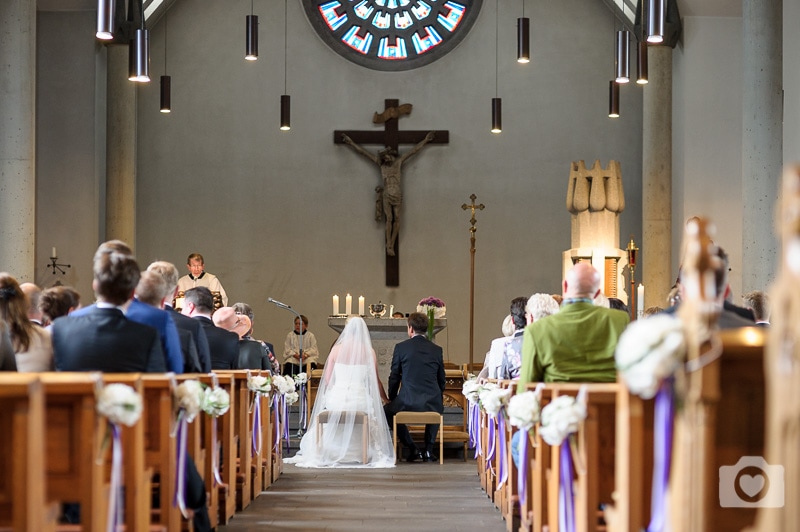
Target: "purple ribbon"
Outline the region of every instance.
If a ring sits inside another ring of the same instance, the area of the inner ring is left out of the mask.
[[[472,423],[473,431],[473,437],[475,448],[475,458],[477,459],[478,456],[482,456],[483,450],[481,445],[480,430],[480,411],[478,405],[474,403],[473,408],[473,419]]]
[[[121,491],[122,481],[122,462],[123,462],[121,437],[119,425],[109,422],[109,427],[112,434],[112,465],[108,506],[109,510],[107,521],[107,531],[110,532],[117,530],[118,526],[122,525],[122,515],[123,513]]]
[[[499,474],[498,489],[506,482],[508,476],[507,465],[507,452],[505,423],[502,411],[498,416],[499,446]]]
[[[274,443],[273,448],[275,452],[279,451],[280,447],[280,437],[281,433],[280,431],[279,408],[278,399],[277,394],[273,396],[273,403],[272,407],[273,413],[274,437]]]
[[[654,465],[651,502],[651,520],[648,527],[648,532],[659,532],[664,530],[666,522],[666,512],[665,501],[671,465],[671,455],[673,436],[674,394],[673,379],[669,378],[661,383],[655,399],[654,424]]]
[[[302,422],[302,426],[304,431],[307,429],[308,411],[307,399],[306,394],[306,383],[302,383],[300,386],[300,409]]]
[[[560,450],[560,464],[559,501],[559,531],[570,532],[575,532],[576,528],[575,518],[574,497],[574,474],[570,446],[569,436],[561,443]]]
[[[288,455],[290,445],[289,436],[289,408],[285,395],[281,395],[282,415],[282,419],[283,433],[285,441],[286,451]]]
[[[217,417],[212,415],[212,454],[213,476],[215,483],[225,488],[225,485],[221,477],[219,466],[219,454],[217,438]]]
[[[486,469],[490,469],[495,455],[495,441],[496,423],[496,419],[492,417],[487,414],[488,424],[488,439],[489,447],[488,452],[486,458]]]
[[[254,398],[254,406],[252,410],[253,416],[252,431],[251,438],[252,452],[251,456],[255,456],[261,453],[262,442],[261,419],[261,392],[256,392]]]
[[[524,433],[524,437],[520,438],[519,463],[517,478],[517,490],[519,495],[520,511],[520,516],[525,517],[524,513],[527,506],[527,485],[528,463],[528,435]]]
[[[178,506],[183,516],[188,519],[185,502],[185,473],[186,455],[187,421],[185,415],[185,411],[181,408],[179,415],[177,434],[177,450],[176,471],[175,486],[173,502],[173,507]]]

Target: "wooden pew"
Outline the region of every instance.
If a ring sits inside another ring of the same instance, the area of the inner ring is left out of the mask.
[[[0,458],[0,470],[4,472],[0,477],[0,531],[54,531],[58,508],[56,504],[48,504],[45,481],[44,451],[45,447],[45,410],[43,387],[36,374],[0,373]]]
[[[550,469],[551,461],[551,455],[548,448],[540,435],[537,427],[533,436],[523,440],[527,448],[528,468],[525,506],[520,503],[520,531],[541,531],[548,521],[547,490],[547,473]],[[539,402],[542,408],[548,404],[552,397],[552,389],[544,388]],[[537,383],[528,383],[526,390],[533,391]],[[507,513],[513,518],[513,508],[508,508]],[[512,480],[516,486],[516,478]],[[507,523],[507,528],[511,523]]]

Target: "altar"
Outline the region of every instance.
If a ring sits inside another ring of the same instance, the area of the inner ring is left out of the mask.
[[[363,317],[368,328],[377,359],[379,376],[384,385],[388,387],[388,379],[391,369],[391,363],[394,347],[398,342],[408,339],[407,318],[383,318]],[[329,327],[340,333],[345,328],[347,317],[329,317],[328,322]],[[434,320],[434,337],[447,326],[446,318]]]

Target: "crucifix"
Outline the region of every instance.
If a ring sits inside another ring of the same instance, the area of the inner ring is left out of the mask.
[[[469,329],[470,333],[469,352],[469,371],[471,372],[474,364],[473,357],[474,321],[474,294],[475,260],[476,223],[477,221],[475,217],[476,210],[484,210],[485,204],[476,204],[475,201],[477,197],[475,194],[470,194],[471,204],[462,204],[462,210],[471,209],[470,230],[470,251],[471,265],[470,288],[470,316],[469,320],[470,324]]]
[[[449,130],[435,130],[431,131],[411,130],[399,131],[398,121],[401,116],[411,114],[412,104],[399,105],[398,99],[386,99],[384,111],[373,115],[373,123],[384,124],[384,131],[366,130],[334,130],[334,144],[346,144],[359,154],[378,165],[380,169],[383,185],[376,187],[377,196],[376,205],[376,221],[385,218],[386,223],[385,240],[386,262],[386,285],[392,287],[399,286],[399,239],[400,210],[402,203],[401,177],[402,163],[422,149],[426,144],[447,144],[449,140]],[[385,149],[375,153],[362,148],[363,144],[383,145]],[[398,153],[400,144],[415,144],[412,148],[402,154]]]

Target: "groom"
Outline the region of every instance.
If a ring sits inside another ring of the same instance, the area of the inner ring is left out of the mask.
[[[407,411],[422,412],[427,411],[443,412],[443,392],[445,388],[445,374],[443,362],[442,348],[426,339],[428,320],[427,315],[420,313],[412,313],[408,319],[408,334],[410,339],[395,345],[388,384],[389,384],[388,396],[390,400],[384,407],[388,423],[391,427],[396,412]],[[407,460],[411,462],[420,459],[426,462],[434,462],[439,459],[432,452],[438,429],[438,424],[427,424],[425,430],[425,449],[424,454],[415,444],[406,425],[400,423],[397,428],[399,438],[409,452]]]

